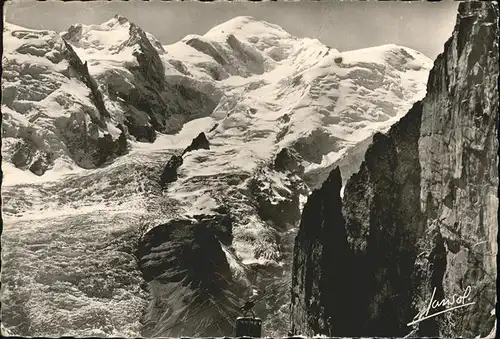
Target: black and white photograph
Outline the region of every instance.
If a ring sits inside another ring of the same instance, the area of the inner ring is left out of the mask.
[[[499,7],[497,1],[298,1],[141,1],[58,1],[15,0],[3,2],[1,99],[2,211],[1,258],[1,337],[194,338],[496,338],[499,160]]]

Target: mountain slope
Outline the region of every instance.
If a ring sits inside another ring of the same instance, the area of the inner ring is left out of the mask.
[[[2,126],[4,234],[2,240],[7,280],[2,294],[7,327],[14,333],[24,335],[65,335],[91,333],[114,335],[218,335],[231,329],[233,318],[239,314],[238,305],[256,289],[262,298],[257,307],[267,333],[281,333],[285,310],[271,301],[284,300],[289,289],[292,239],[309,188],[304,181],[309,172],[326,168],[376,132],[387,129],[417,100],[425,95],[425,82],[432,62],[420,53],[401,46],[389,45],[342,53],[315,40],[294,38],[277,26],[242,16],[214,28],[202,36],[190,35],[173,45],[162,46],[155,38],[121,16],[99,25],[74,25],[66,32],[35,31],[7,24],[3,79]],[[200,248],[191,255],[205,257],[213,253],[212,269],[203,277],[183,272],[192,269],[191,264],[174,260],[191,246]],[[183,160],[175,163],[175,175],[169,184],[161,183],[163,170],[171,158]],[[184,151],[203,132],[209,146]],[[93,270],[95,276],[89,286],[78,284],[78,277]],[[77,320],[98,309],[95,320],[84,324]],[[67,313],[76,319],[56,326],[58,318]],[[25,301],[34,290],[37,296],[35,307]],[[38,266],[51,273],[52,279],[43,279]],[[204,313],[194,316],[201,308],[219,302]],[[205,236],[213,240],[206,246],[199,241]],[[200,235],[195,230],[196,225],[207,229]],[[273,291],[271,295],[261,295],[266,288]],[[50,245],[58,233],[57,247]],[[164,230],[170,227],[180,230],[172,233]],[[100,263],[102,253],[110,255]],[[72,262],[66,273],[65,262]],[[212,321],[219,325],[205,328]],[[58,283],[58,291],[49,287]],[[217,293],[224,287],[226,294]]]

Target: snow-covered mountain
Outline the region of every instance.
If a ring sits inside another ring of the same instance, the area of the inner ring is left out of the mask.
[[[112,153],[109,148],[125,128],[127,137],[140,141],[154,141],[157,133],[178,132],[185,121],[208,115],[221,126],[213,132],[217,135],[232,135],[236,129],[247,129],[252,140],[272,140],[272,147],[261,147],[267,151],[260,158],[265,158],[277,148],[293,144],[313,169],[317,164],[335,161],[352,145],[389,126],[408,109],[410,103],[422,97],[425,92],[425,82],[431,63],[424,55],[410,49],[391,45],[341,53],[314,39],[299,39],[288,34],[279,27],[247,17],[239,17],[216,27],[203,36],[188,36],[176,44],[163,46],[152,36],[119,15],[100,25],[74,25],[65,33],[29,30],[7,23],[4,31],[5,42],[3,82],[4,97],[5,139],[4,153],[14,166],[40,174],[49,169],[75,165],[86,168],[99,166],[112,155],[106,154],[106,159],[94,159],[94,153]],[[88,145],[73,145],[74,133],[85,135]],[[274,139],[265,137],[274,134]],[[248,133],[237,133],[242,137]]]
[[[2,149],[4,233],[2,239],[4,261],[2,290],[3,316],[7,328],[20,335],[172,335],[191,334],[215,335],[228,330],[240,304],[253,291],[275,286],[274,301],[288,289],[291,246],[304,198],[333,164],[348,163],[345,180],[356,170],[373,133],[386,130],[426,94],[425,86],[432,61],[417,51],[393,44],[342,53],[314,39],[295,38],[277,26],[248,17],[238,17],[212,29],[203,36],[190,35],[175,44],[162,46],[153,36],[119,15],[100,25],[74,25],[62,33],[34,30],[5,23],[2,86]],[[267,333],[275,332],[284,310],[263,301],[256,307],[265,321]],[[194,264],[172,260],[185,255],[209,262],[213,270],[205,277],[190,273]],[[177,159],[174,178],[162,186],[162,172],[170,159]],[[210,146],[182,152],[202,131]],[[199,243],[196,225],[207,228],[208,245]],[[221,277],[221,284],[207,284],[212,272]],[[185,225],[185,235],[164,232]],[[205,313],[195,314],[213,301],[219,303]]]

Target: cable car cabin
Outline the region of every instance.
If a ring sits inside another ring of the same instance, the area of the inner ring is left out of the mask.
[[[248,337],[261,338],[261,331],[262,323],[261,319],[253,317],[238,317],[236,321],[236,332],[235,337]]]

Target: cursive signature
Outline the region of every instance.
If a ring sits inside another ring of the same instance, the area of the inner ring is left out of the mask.
[[[465,303],[470,294],[471,290],[470,285],[464,291],[463,295],[458,295],[454,294],[451,298],[446,298],[439,301],[434,300],[436,289],[435,287],[430,301],[426,309],[420,312],[414,317],[412,322],[408,323],[407,326],[411,326],[418,323],[422,321],[453,310],[475,304],[474,302]],[[429,315],[431,309],[435,309],[440,307],[444,307],[446,306],[454,306],[451,307]]]

